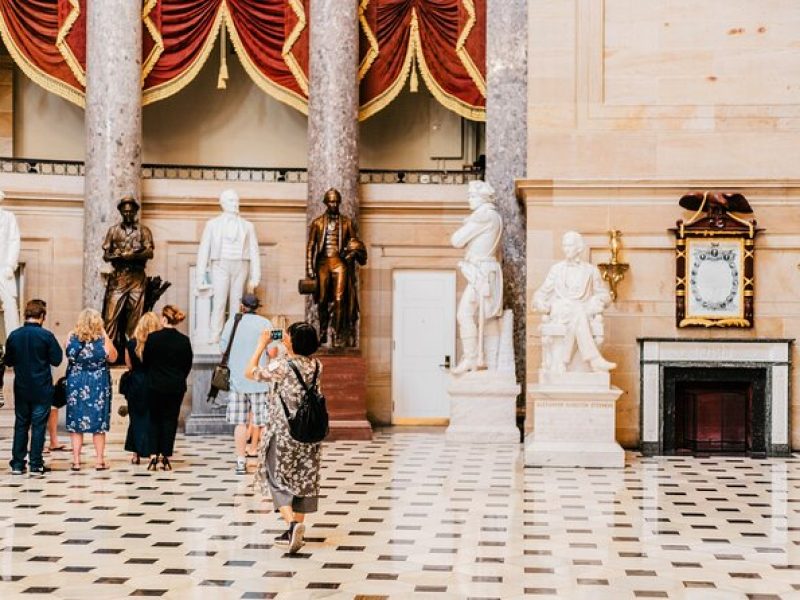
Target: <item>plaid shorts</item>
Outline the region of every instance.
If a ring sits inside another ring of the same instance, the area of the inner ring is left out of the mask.
[[[267,405],[268,393],[244,393],[230,392],[226,413],[226,418],[227,422],[235,425],[242,425],[247,423],[248,414],[253,411],[253,425],[262,426],[266,425],[267,411]]]

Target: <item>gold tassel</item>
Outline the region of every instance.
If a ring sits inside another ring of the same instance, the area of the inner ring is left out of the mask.
[[[227,44],[226,27],[224,20],[221,24],[220,39],[220,67],[218,76],[217,89],[226,89],[227,85],[227,80],[229,76],[226,57]]]
[[[417,93],[419,85],[417,70],[416,55],[412,59],[410,79],[410,93]]]

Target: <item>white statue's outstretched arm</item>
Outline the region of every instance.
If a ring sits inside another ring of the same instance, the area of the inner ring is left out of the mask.
[[[247,232],[249,260],[250,269],[248,285],[252,291],[260,284],[261,269],[259,248],[254,226],[249,221],[245,221],[247,224]]]
[[[552,298],[555,288],[555,281],[556,279],[554,269],[550,268],[543,284],[535,291],[533,298],[533,305],[534,311],[545,314],[549,314],[552,306]]]
[[[11,217],[10,222],[8,244],[7,262],[4,266],[4,275],[6,279],[13,279],[15,271],[18,265],[20,249],[20,234],[16,218],[13,213],[9,213]]]
[[[198,289],[207,289],[209,286],[206,280],[206,276],[211,248],[211,243],[212,231],[211,222],[209,221],[205,225],[198,250],[196,265],[196,277]]]

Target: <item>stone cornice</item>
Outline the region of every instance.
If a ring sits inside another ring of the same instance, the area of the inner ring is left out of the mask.
[[[530,206],[561,205],[638,205],[673,204],[688,191],[716,189],[738,191],[744,194],[753,205],[760,206],[783,205],[800,205],[800,179],[729,179],[685,180],[669,179],[647,180],[622,180],[618,179],[598,180],[529,180],[517,180],[515,188],[518,198]]]

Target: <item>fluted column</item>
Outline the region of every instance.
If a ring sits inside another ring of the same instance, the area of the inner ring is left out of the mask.
[[[308,165],[308,181],[309,199],[307,213],[309,223],[326,209],[321,201],[326,189],[336,187],[342,195],[341,213],[358,221],[358,174],[359,170],[358,139],[358,21],[357,0],[312,0],[310,7],[310,63],[308,140],[309,144]]]
[[[515,179],[525,178],[527,163],[527,48],[528,0],[487,0],[487,114],[486,133],[487,179],[496,191],[498,206],[504,219],[505,229],[503,241],[505,305],[514,310],[514,333],[517,379],[522,384],[524,398],[526,345],[526,220],[525,207],[515,196]]]
[[[84,221],[83,306],[101,309],[104,291],[104,282],[100,273],[103,265],[101,244],[108,227],[119,219],[115,204],[123,195],[132,195],[140,200],[141,142],[141,101],[142,3],[130,0],[91,0],[86,3],[87,17],[87,69],[85,127],[86,139]]]

